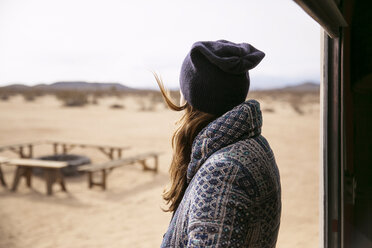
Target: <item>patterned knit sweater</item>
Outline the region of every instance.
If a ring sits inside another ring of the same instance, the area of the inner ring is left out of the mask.
[[[161,247],[234,247],[267,248],[275,247],[279,228],[281,211],[281,198],[280,177],[273,153],[266,139],[261,134],[262,118],[259,103],[253,99],[239,105],[212,122],[199,133],[193,142],[191,158],[187,174],[188,186],[181,202],[171,221],[168,230],[164,236]]]

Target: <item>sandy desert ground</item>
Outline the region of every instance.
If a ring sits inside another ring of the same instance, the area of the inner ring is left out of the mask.
[[[166,109],[160,104],[152,111],[138,111],[138,98],[126,97],[122,99],[108,98],[100,100],[98,105],[74,108],[62,107],[60,102],[52,96],[41,97],[32,102],[27,102],[20,96],[16,96],[7,101],[0,101],[0,145],[4,145],[48,139],[125,146],[132,146],[124,155],[129,155],[147,151],[157,151],[164,152],[160,159],[160,169],[157,175],[142,171],[139,165],[135,165],[117,168],[108,176],[108,188],[105,192],[98,188],[88,189],[85,175],[66,179],[68,191],[67,195],[54,185],[55,194],[51,197],[45,196],[45,183],[41,177],[33,177],[33,189],[28,189],[22,181],[17,192],[13,193],[0,186],[0,248],[88,248],[108,247],[112,248],[135,247],[159,247],[171,215],[162,211],[163,203],[161,194],[168,181],[168,167],[171,157],[170,139],[179,114]],[[318,185],[319,169],[319,104],[311,102],[302,102],[300,114],[285,98],[265,97],[261,94],[259,98],[263,111],[264,122],[263,134],[272,145],[281,174],[283,210],[277,248],[313,248],[318,246],[319,227],[318,223],[319,201]],[[96,162],[108,160],[100,152],[90,149],[75,149],[73,153],[86,154]],[[14,167],[2,165],[7,183],[12,184]],[[50,146],[43,145],[36,148],[36,156],[53,153]],[[112,109],[107,106],[114,103],[125,104],[125,109]],[[0,156],[17,157],[9,152],[1,152]]]

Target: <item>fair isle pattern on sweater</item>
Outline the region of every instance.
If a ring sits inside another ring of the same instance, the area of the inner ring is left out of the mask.
[[[281,203],[280,177],[273,153],[266,139],[261,134],[262,119],[259,104],[256,100],[251,100],[241,104],[212,122],[198,134],[193,143],[191,158],[187,173],[188,187],[180,204],[172,219],[167,232],[164,237],[161,247],[237,247],[270,248],[275,247],[280,223]]]

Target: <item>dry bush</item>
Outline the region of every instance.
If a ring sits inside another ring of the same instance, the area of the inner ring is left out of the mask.
[[[256,99],[259,101],[272,102],[276,103],[280,102],[289,104],[292,109],[298,114],[302,115],[306,113],[304,109],[307,105],[315,104],[319,104],[320,97],[319,96],[319,91],[297,91],[275,90],[264,90],[260,91],[255,91],[249,92],[249,99]],[[269,111],[266,108],[266,112],[271,112]]]
[[[22,94],[23,97],[25,101],[26,101],[30,102],[35,101],[36,97],[35,95],[31,94]]]
[[[154,106],[159,105],[159,104],[163,106],[163,107],[167,107],[165,102],[161,93],[157,91],[154,91],[149,94],[150,98],[149,96],[150,103]]]
[[[10,97],[8,94],[4,94],[4,93],[0,95],[0,100],[3,101],[8,101]]]
[[[88,102],[88,94],[87,92],[79,91],[58,91],[60,92],[56,92],[55,94],[58,100],[62,101],[64,106],[73,107],[80,107],[86,105]]]
[[[99,104],[98,97],[93,93],[89,95],[88,98],[88,103],[93,105],[97,105]]]
[[[274,113],[275,111],[275,109],[274,108],[270,108],[266,107],[267,108],[263,108],[262,111],[265,112],[270,113]]]
[[[25,101],[32,102],[30,101],[35,101],[36,98],[43,95],[42,92],[35,90],[27,90],[29,91],[25,91],[21,93]]]
[[[99,99],[101,99],[110,96],[110,92],[106,90],[94,90],[96,91],[89,92],[89,104],[96,105],[100,104],[99,103]]]
[[[320,99],[319,92],[315,92],[297,91],[299,92],[294,92],[290,95],[289,102],[291,106],[295,112],[301,115],[305,114],[305,112],[304,108],[308,105],[315,104],[319,103]]]
[[[120,104],[114,104],[110,105],[110,108],[113,109],[123,109],[126,107],[124,105]]]
[[[14,92],[9,91],[9,90],[2,88],[0,88],[0,101],[8,101],[13,94],[14,96]]]
[[[98,105],[98,99],[94,97],[93,97],[90,102],[92,105]]]
[[[105,95],[112,96],[113,96],[119,99],[122,99],[123,98],[125,93],[124,92],[119,90],[114,86],[111,86],[109,90],[105,92],[107,94]]]
[[[155,91],[151,93],[151,97],[150,100],[154,105],[158,104],[162,104],[166,109],[168,107],[165,101],[164,100],[162,95],[160,91]],[[179,91],[174,90],[168,92],[171,100],[177,105],[179,104],[180,100],[180,95]]]
[[[104,92],[100,90],[97,90],[92,92],[92,96],[97,99],[100,98],[104,97],[105,96]]]
[[[303,109],[302,108],[304,104],[303,99],[304,93],[302,92],[297,93],[297,91],[295,94],[291,94],[289,97],[289,103],[291,107],[292,107],[295,112],[301,115],[303,115],[305,113]]]
[[[139,106],[139,110],[142,111],[155,111],[156,107],[160,104],[164,106],[164,107],[168,107],[167,106],[160,91],[150,90],[144,90],[135,92],[128,93],[137,97],[138,97],[137,103]],[[179,96],[179,91],[169,91],[170,97],[174,103],[178,104],[179,102],[180,94]]]
[[[305,113],[301,107],[300,106],[300,105],[293,102],[290,102],[290,104],[294,111],[299,114],[302,115]]]
[[[20,88],[14,87],[14,88],[5,86],[7,87],[1,88],[0,89],[0,100],[5,101],[9,100],[10,96],[19,95],[21,95],[24,99],[26,101],[33,101],[38,97],[42,96],[46,94],[46,92],[39,89],[37,89],[30,87],[26,88],[24,87]]]
[[[137,100],[137,104],[139,105],[139,109],[137,110],[142,111],[155,111],[155,104],[152,103],[150,99],[150,101],[146,101],[147,99],[142,97]]]
[[[162,96],[160,92],[153,92],[149,94],[149,98],[151,103],[156,104],[163,103],[164,101]]]

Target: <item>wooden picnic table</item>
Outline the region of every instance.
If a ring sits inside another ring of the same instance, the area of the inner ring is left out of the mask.
[[[31,187],[32,169],[35,168],[39,168],[43,169],[46,182],[47,195],[53,195],[52,187],[54,183],[58,182],[61,186],[62,190],[66,192],[66,188],[64,178],[62,173],[60,169],[67,166],[67,162],[53,161],[49,161],[34,159],[8,159],[8,161],[4,164],[8,165],[12,165],[17,166],[11,191],[16,191],[19,184],[21,178],[24,177],[26,178],[26,183],[28,187]]]

